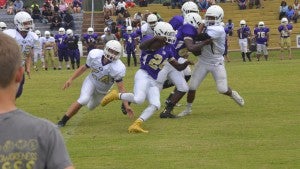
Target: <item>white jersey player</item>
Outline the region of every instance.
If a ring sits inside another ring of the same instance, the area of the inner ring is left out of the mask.
[[[44,70],[45,66],[45,62],[42,48],[42,42],[43,44],[42,40],[43,38],[41,36],[41,32],[38,30],[35,31],[35,32],[38,37],[39,38],[35,41],[34,50],[34,55],[33,60],[34,70],[37,71],[38,71],[37,62],[38,64],[38,59],[40,59],[42,63],[42,67]]]
[[[124,75],[125,77],[126,68],[125,66],[119,58],[120,58],[122,51],[122,46],[117,40],[111,40],[106,43],[104,50],[96,49],[91,50],[88,55],[86,62],[86,64],[79,67],[64,85],[64,89],[68,88],[76,78],[83,74],[87,69],[91,69],[91,73],[86,77],[82,85],[80,97],[70,107],[66,113],[58,123],[58,126],[61,127],[65,126],[67,122],[72,116],[76,114],[83,105],[87,105],[88,109],[92,110],[97,107],[102,99],[110,89],[116,81],[116,83],[120,93],[126,92],[123,81]],[[127,101],[123,101],[124,104],[129,116],[133,118],[133,111],[129,106]]]
[[[33,29],[34,25],[33,20],[30,15],[26,12],[21,11],[16,14],[14,18],[14,23],[16,27],[16,29],[7,29],[3,31],[5,33],[15,39],[20,46],[23,60],[22,65],[25,66],[25,70],[29,78],[30,78],[30,65],[33,55],[33,49],[35,41],[39,38],[37,36],[34,32],[30,31]],[[20,85],[16,97],[20,97],[22,93],[25,79],[25,77],[24,76],[23,80]]]
[[[158,20],[157,16],[154,14],[150,14],[147,18],[147,23],[146,23],[141,26],[141,30],[142,36],[148,35],[152,35],[153,37],[154,33],[154,28],[157,24]]]
[[[55,59],[56,47],[57,47],[55,41],[54,37],[52,37],[49,31],[45,31],[45,35],[42,39],[42,43],[44,55],[45,61],[45,70],[48,70],[49,62],[50,61],[52,66],[55,71],[56,69]]]
[[[223,55],[225,48],[225,42],[226,34],[221,24],[222,20],[224,16],[224,12],[222,8],[217,5],[213,5],[207,9],[205,16],[205,24],[206,28],[201,36],[203,39],[200,38],[200,40],[211,39],[212,43],[203,47],[202,48],[202,52],[198,59],[198,61],[192,74],[189,86],[189,90],[187,100],[187,108],[177,116],[184,116],[190,113],[193,101],[194,101],[195,97],[196,90],[207,75],[208,73],[212,73],[212,75],[216,83],[219,93],[224,94],[231,97],[235,102],[241,106],[245,105],[242,97],[235,91],[231,90],[229,86],[228,86],[226,70],[225,68]]]

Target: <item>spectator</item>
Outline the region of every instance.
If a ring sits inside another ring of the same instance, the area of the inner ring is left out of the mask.
[[[125,19],[123,15],[124,14],[119,13],[116,18],[116,21],[118,26],[123,25],[124,25],[125,21]]]
[[[206,0],[199,0],[198,5],[201,12],[206,12],[206,11],[209,7],[210,6],[208,1]]]
[[[74,26],[74,19],[72,15],[68,12],[66,12],[65,16],[63,18],[63,27],[66,29],[64,30],[71,29],[73,30]]]
[[[65,14],[68,10],[68,4],[63,0],[61,0],[58,6],[59,8],[59,12],[62,18],[64,18]]]
[[[135,7],[136,4],[135,4],[133,0],[126,0],[126,6],[124,7],[128,8],[132,8]]]
[[[183,3],[183,0],[171,0],[171,5],[172,9],[175,9],[176,7],[180,9]]]
[[[39,20],[42,24],[43,22],[43,20],[40,9],[38,9],[40,8],[36,5],[33,6],[32,15],[32,19],[37,20]]]
[[[254,6],[255,4],[256,8],[256,9],[261,7],[261,0],[249,0],[249,9],[252,9]]]
[[[296,21],[295,23],[296,23],[298,18],[300,15],[300,3],[299,5],[298,0],[295,0],[293,6],[293,10],[294,8]]]
[[[139,6],[142,7],[147,7],[148,6],[148,2],[147,1],[149,0],[139,0]]]
[[[53,18],[51,20],[50,30],[53,31],[54,29],[58,29],[57,30],[61,27],[62,27],[62,18],[57,14],[59,13],[54,13]]]
[[[104,21],[106,26],[110,26],[113,21],[113,20],[111,16],[108,11],[107,11],[104,16]]]
[[[82,4],[82,0],[74,0],[73,3],[73,12],[76,13],[81,13]]]
[[[14,2],[10,1],[7,7],[7,14],[9,15],[13,15],[14,13]]]
[[[16,0],[14,3],[14,13],[16,13],[23,10],[23,6],[24,4],[22,0]]]
[[[291,20],[293,20],[296,24],[297,20],[296,14],[292,6],[290,5],[289,4],[288,9],[286,12],[286,16],[289,22],[293,21]]]
[[[118,15],[120,13],[124,14],[124,11],[126,11],[126,2],[125,4],[124,0],[120,0],[117,5],[116,8],[116,15]]]
[[[141,22],[142,20],[142,16],[141,12],[138,12],[134,14],[133,18],[133,22]]]
[[[230,18],[227,23],[226,22],[225,27],[228,31],[228,35],[231,36],[233,35],[234,28],[234,24]]]
[[[286,17],[286,13],[288,9],[288,6],[286,2],[284,1],[282,1],[280,6],[279,9],[279,20],[280,20],[284,17]]]
[[[106,0],[106,1],[103,7],[103,11],[106,13],[109,12],[107,13],[111,16],[113,16],[115,12],[115,7],[114,3],[110,0]]]
[[[245,10],[247,6],[247,0],[238,0],[238,5],[240,10]]]
[[[117,40],[120,40],[120,34],[119,29],[116,24],[116,22],[112,22],[110,29],[112,34],[114,34],[116,36]]]
[[[102,39],[104,44],[106,44],[108,41],[113,40],[117,40],[116,36],[113,34],[111,32],[110,28],[106,27],[104,30],[104,35],[101,36],[101,40]]]
[[[42,11],[42,15],[45,20],[46,18],[46,21],[47,23],[51,21],[53,16],[53,11],[52,13],[51,8],[45,5],[44,6],[45,9]]]

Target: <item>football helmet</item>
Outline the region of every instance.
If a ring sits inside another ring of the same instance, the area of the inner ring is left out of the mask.
[[[246,26],[246,21],[245,20],[241,20],[240,23],[240,25],[242,28]]]
[[[197,4],[191,1],[188,1],[184,3],[181,8],[182,15],[184,16],[189,13],[198,13],[199,15],[199,10]]]
[[[263,28],[265,25],[263,21],[260,21],[258,24],[259,29],[260,28]]]
[[[91,27],[90,26],[87,30],[88,34],[91,35],[94,33],[94,29]]]
[[[6,23],[2,22],[0,22],[0,27],[1,31],[5,30],[7,27]]]
[[[66,33],[68,37],[69,35],[69,37],[73,36],[73,31],[71,29],[67,29]]]
[[[65,30],[62,26],[60,29],[59,27],[59,31],[58,29],[60,35],[64,35],[65,34]]]
[[[210,6],[207,10],[205,14],[205,25],[207,26],[216,25],[216,26],[221,24],[222,20],[223,22],[224,13],[223,9],[218,5],[214,5]],[[212,19],[213,18],[215,19]]]
[[[126,28],[127,34],[131,34],[133,29],[132,26],[127,26]]]
[[[44,34],[47,39],[50,38],[50,32],[49,31],[45,31]]]
[[[104,32],[107,33],[111,32],[110,28],[109,27],[105,27]]]
[[[36,30],[35,33],[38,37],[41,37],[41,32],[38,30]]]
[[[104,51],[104,57],[110,61],[111,61],[111,62],[119,59],[123,51],[122,46],[119,41],[115,40],[111,40],[109,41],[105,44]]]
[[[189,13],[185,15],[184,20],[184,24],[190,24],[194,26],[196,28],[198,28],[201,23],[202,23],[202,19],[200,15],[196,13]]]
[[[151,29],[155,29],[154,28],[156,25],[158,21],[158,19],[156,15],[155,14],[151,14],[149,15],[148,15],[147,19],[147,23],[150,25]]]
[[[176,30],[175,32],[173,28],[169,23],[165,22],[158,22],[156,26],[154,28],[154,35],[157,36],[161,36],[166,37],[166,42],[172,44],[174,44],[176,41]]]
[[[34,29],[34,25],[33,20],[30,14],[26,13],[28,12],[20,11],[22,12],[18,12],[15,16],[14,19],[14,23],[15,25],[19,31],[28,31],[32,29]]]
[[[288,19],[284,17],[284,18],[281,19],[281,24],[283,25],[287,25],[288,23]]]

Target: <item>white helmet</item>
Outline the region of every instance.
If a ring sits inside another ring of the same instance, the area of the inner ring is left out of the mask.
[[[126,29],[127,33],[130,34],[131,34],[133,29],[132,26],[127,26]]]
[[[36,30],[35,33],[37,36],[41,37],[41,32],[38,30]]]
[[[45,31],[44,34],[46,38],[49,38],[50,36],[50,32],[49,31]]]
[[[69,36],[73,36],[73,31],[71,29],[67,29],[66,34]]]
[[[17,30],[24,31],[29,31],[29,30],[34,28],[34,25],[32,17],[27,12],[21,11],[22,12],[18,12],[15,16],[14,19],[14,23],[17,28],[19,29]]]
[[[104,57],[110,61],[111,61],[111,62],[119,59],[123,51],[122,46],[119,41],[115,40],[111,40],[109,41],[105,44],[104,51]]]
[[[205,22],[206,26],[215,25],[220,25],[223,20],[224,14],[224,12],[222,8],[218,5],[213,5],[211,6],[210,6],[207,10],[205,14]],[[213,20],[209,17],[214,17],[214,19]]]
[[[197,13],[189,13],[185,15],[184,20],[184,24],[190,24],[194,26],[196,28],[198,28],[201,23],[202,23],[202,19],[200,15]]]
[[[58,29],[60,35],[64,35],[65,34],[65,30],[62,26],[60,29],[59,27],[59,31]]]
[[[287,25],[288,23],[288,19],[284,17],[284,18],[281,19],[281,24],[283,25]]]
[[[7,27],[6,23],[2,22],[0,22],[0,27],[1,31],[5,30]]]
[[[104,32],[106,33],[111,32],[110,28],[109,27],[105,27]]]
[[[198,13],[199,15],[199,10],[197,4],[191,1],[189,1],[185,2],[182,6],[181,9],[183,16],[184,16],[189,13]]]
[[[243,27],[247,26],[246,25],[246,21],[245,20],[241,20],[240,22],[240,26]]]
[[[157,36],[161,36],[166,37],[168,43],[173,44],[175,43],[176,39],[176,30],[175,32],[173,28],[169,23],[165,22],[158,22],[156,26],[154,28],[154,35]]]
[[[260,21],[258,24],[259,29],[260,28],[263,28],[265,25],[263,21]]]
[[[91,27],[90,26],[87,30],[88,34],[91,35],[94,33],[94,29]]]
[[[154,28],[156,25],[158,21],[158,19],[156,15],[154,14],[150,14],[149,16],[148,14],[147,21],[148,25],[149,24],[152,29],[154,29]]]

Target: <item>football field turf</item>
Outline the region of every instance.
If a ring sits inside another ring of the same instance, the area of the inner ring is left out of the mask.
[[[293,60],[279,60],[276,50],[270,52],[270,60],[257,62],[254,58],[252,62],[243,63],[239,53],[230,53],[232,61],[226,65],[229,86],[238,91],[245,100],[245,107],[240,107],[231,99],[218,93],[213,77],[209,74],[197,91],[192,114],[182,118],[174,119],[160,119],[159,114],[164,106],[164,100],[173,88],[161,91],[162,108],[143,124],[144,129],[149,130],[149,134],[128,134],[127,129],[133,121],[123,114],[120,109],[121,101],[116,101],[104,107],[99,106],[91,112],[84,106],[61,130],[65,139],[72,161],[77,169],[223,169],[291,169],[300,168],[300,51],[293,50]],[[32,72],[32,79],[26,79],[23,96],[16,102],[18,107],[37,116],[45,118],[55,123],[60,119],[68,108],[79,96],[82,82],[88,72],[75,80],[70,88],[64,91],[62,89],[64,83],[74,71],[60,70],[55,70],[42,71]],[[134,76],[137,67],[129,67],[124,80],[128,91],[132,91]],[[132,105],[136,119],[148,104]],[[174,114],[178,114],[185,108],[186,96],[179,103],[183,105],[174,109]],[[85,59],[81,59],[84,65]],[[121,59],[126,63],[125,58]],[[190,58],[195,60],[195,56]]]

